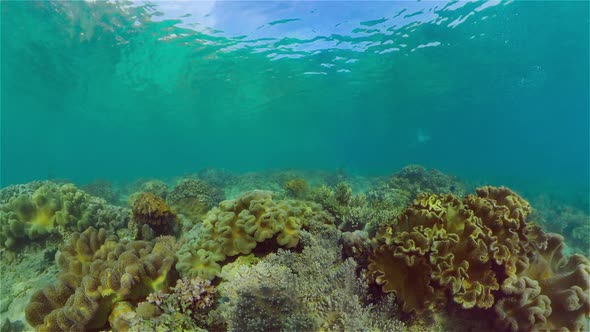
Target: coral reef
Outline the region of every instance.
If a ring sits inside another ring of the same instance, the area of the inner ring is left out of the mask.
[[[61,247],[58,262],[60,269],[56,283],[35,292],[26,308],[26,320],[38,330],[53,331],[87,330],[104,328],[109,320],[114,325],[124,326],[130,308],[122,302],[136,303],[144,299],[148,294],[168,287],[177,278],[174,269],[175,257],[173,252],[165,246],[157,242],[119,240],[114,236],[109,236],[104,229],[97,230],[91,227],[81,233],[74,233],[68,243]],[[118,314],[126,316],[120,318]]]
[[[176,214],[171,209],[162,198],[151,193],[147,192],[139,195],[133,204],[132,213],[132,220],[139,224],[142,228],[145,225],[149,226],[157,235],[167,235],[176,233],[178,229],[178,222]]]
[[[213,186],[217,188],[222,188],[227,186],[235,182],[237,176],[225,170],[221,169],[210,168],[206,168],[200,170],[197,174],[198,178]]]
[[[330,224],[333,220],[317,204],[298,201],[284,200],[274,201],[271,191],[253,191],[244,194],[237,199],[224,201],[220,203],[218,208],[214,208],[208,212],[202,225],[197,225],[198,229],[192,230],[199,235],[180,249],[177,268],[184,275],[192,278],[197,276],[211,280],[218,274],[221,268],[220,264],[228,257],[249,254],[258,244],[271,239],[279,246],[287,248],[293,248],[298,244],[301,229],[308,226],[310,222],[319,220]]]
[[[123,226],[129,217],[129,212],[125,209],[108,205],[103,199],[91,196],[77,188],[72,184],[59,184],[45,181],[41,186],[37,181],[31,184],[35,189],[28,190],[21,186],[16,189],[12,187],[5,189],[13,195],[5,199],[0,208],[0,247],[13,248],[20,244],[29,243],[20,239],[33,240],[42,239],[51,234],[65,234],[63,232],[82,231],[89,225],[102,226],[115,229]]]
[[[195,179],[184,179],[177,185],[173,189],[168,196],[166,201],[171,206],[179,213],[194,221],[198,220],[211,208],[224,199],[224,195],[222,191],[212,186],[201,180]]]
[[[558,199],[544,196],[535,199],[534,203],[536,207],[534,211],[536,219],[545,228],[549,231],[559,233],[565,237],[565,242],[575,250],[586,255],[590,255],[590,215],[588,215],[588,210],[584,210],[571,205],[560,203]]]
[[[137,193],[148,192],[158,196],[166,200],[168,193],[169,195],[170,190],[169,186],[164,182],[160,180],[154,179],[139,179],[132,183],[127,189],[127,193]],[[133,202],[133,199],[130,200],[130,206]]]
[[[476,195],[468,195],[462,200],[455,195],[419,194],[412,205],[399,216],[397,224],[384,227],[375,238],[375,248],[369,259],[369,269],[384,292],[395,292],[403,302],[403,311],[419,313],[442,307],[450,300],[464,309],[478,308],[498,313],[501,322],[509,315],[513,320],[505,326],[513,330],[578,328],[589,311],[590,261],[579,254],[565,260],[561,252],[562,242],[559,236],[545,234],[539,227],[526,221],[531,209],[529,203],[507,188],[484,187],[477,189]],[[564,317],[570,319],[566,324]]]
[[[109,197],[110,184],[98,181],[79,191],[73,184],[44,181],[6,187],[0,190],[0,284],[0,330],[79,331],[366,331],[498,330],[507,331],[577,331],[590,329],[590,260],[563,244],[574,245],[577,252],[587,252],[590,225],[586,212],[552,199],[535,211],[527,201],[506,187],[483,187],[463,197],[464,186],[451,176],[411,165],[385,180],[323,171],[275,171],[235,175],[210,169],[182,178],[172,190],[161,180],[140,181],[126,188],[125,195],[137,189],[129,198],[131,209],[107,204],[106,200],[89,194]],[[546,233],[537,223],[564,236]],[[242,191],[255,188],[272,188],[277,193],[263,190]],[[235,199],[221,201],[226,193]]]
[[[411,165],[405,167],[385,181],[382,181],[367,192],[367,196],[370,206],[375,209],[394,211],[396,215],[403,210],[418,194],[423,192],[440,194],[445,193],[453,193],[461,196],[466,193],[465,185],[454,177],[444,174],[437,170],[427,170],[421,166],[417,165]]]
[[[119,204],[119,194],[113,187],[112,183],[106,180],[98,179],[81,187],[82,190],[91,195],[97,197],[103,198],[109,204]]]

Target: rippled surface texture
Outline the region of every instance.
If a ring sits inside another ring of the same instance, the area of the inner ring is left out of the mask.
[[[86,181],[99,177],[117,181],[145,176],[172,176],[206,167],[219,167],[235,171],[275,168],[342,168],[366,174],[385,174],[413,162],[468,178],[524,188],[562,186],[587,193],[589,160],[588,2],[367,2],[310,1],[294,2],[36,2],[2,2],[2,185],[51,176]]]

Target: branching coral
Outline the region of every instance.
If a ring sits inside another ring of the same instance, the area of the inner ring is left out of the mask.
[[[465,309],[477,308],[488,309],[494,308],[501,318],[510,314],[513,319],[508,326],[514,330],[565,328],[578,327],[589,309],[588,289],[590,264],[583,256],[573,256],[569,262],[561,253],[561,238],[546,234],[538,227],[525,221],[531,209],[529,203],[507,188],[484,187],[478,189],[476,195],[469,195],[462,200],[453,195],[419,194],[412,205],[398,219],[396,224],[382,229],[375,239],[376,247],[370,258],[369,269],[384,292],[395,292],[403,302],[403,311],[419,313],[443,305],[450,299]],[[567,317],[572,320],[567,323],[561,317]]]
[[[223,296],[229,299],[229,303],[225,304],[223,309],[225,317],[229,324],[228,330],[235,331],[250,331],[313,330],[315,325],[305,310],[305,306],[297,300],[297,291],[293,284],[294,276],[287,267],[268,264],[263,262],[252,267],[240,266],[232,271],[232,283],[226,283],[221,286],[223,290]]]
[[[99,224],[113,228],[121,227],[129,217],[128,211],[124,209],[107,205],[103,199],[93,197],[78,189],[73,184],[58,184],[50,182],[46,182],[41,185],[33,182],[34,190],[18,190],[8,189],[13,195],[5,200],[0,207],[0,246],[13,248],[18,244],[20,239],[27,239],[32,240],[44,238],[50,234],[57,234],[60,230],[71,231],[81,231],[91,224],[95,225]]]
[[[339,228],[345,231],[352,231],[362,229],[371,229],[394,218],[395,212],[391,210],[371,207],[367,198],[364,194],[359,194],[353,195],[351,186],[343,182],[336,185],[334,189],[325,186],[321,186],[313,190],[311,194],[311,199],[316,202],[321,204],[325,209],[333,215]]]
[[[299,243],[300,230],[305,227],[313,220],[320,220],[331,224],[332,220],[317,204],[290,200],[273,201],[272,192],[264,191],[251,191],[234,200],[227,200],[220,203],[218,208],[213,208],[207,215],[202,225],[198,225],[199,236],[186,244],[179,253],[180,260],[177,267],[184,275],[192,277],[198,276],[207,279],[213,279],[220,270],[220,264],[228,257],[249,253],[260,243],[272,239],[280,246],[287,248],[295,247]]]
[[[156,242],[117,240],[115,236],[108,236],[104,228],[98,231],[91,227],[82,233],[74,233],[68,243],[61,248],[58,263],[61,269],[56,284],[48,286],[34,294],[26,308],[26,320],[38,330],[49,331],[72,331],[104,328],[109,319],[113,322],[118,322],[116,312],[126,314],[125,306],[119,305],[114,315],[113,311],[117,303],[124,302],[137,303],[151,293],[161,289],[166,289],[176,276],[174,271],[175,255],[168,248]]]
[[[175,213],[165,202],[162,198],[151,193],[146,192],[138,196],[133,205],[132,214],[132,220],[141,225],[147,225],[153,229],[158,234],[174,234],[178,228],[178,221]]]
[[[150,294],[147,298],[147,302],[158,306],[163,312],[168,314],[181,313],[189,315],[196,315],[211,307],[214,303],[215,295],[215,289],[209,280],[205,280],[198,278],[190,279],[184,278],[178,280],[176,286],[170,288],[170,292],[167,293],[161,290],[155,293]]]
[[[228,321],[230,330],[264,331],[275,330],[309,331],[313,330],[332,331],[398,331],[404,329],[404,325],[393,317],[394,309],[391,302],[384,302],[377,306],[364,304],[367,294],[366,284],[356,276],[356,264],[353,259],[341,260],[341,248],[339,244],[339,232],[332,227],[319,227],[318,235],[302,231],[303,251],[299,253],[280,249],[277,254],[272,254],[253,266],[240,265],[231,270],[224,270],[222,276],[224,280],[219,287],[221,296],[228,299],[219,309]]]

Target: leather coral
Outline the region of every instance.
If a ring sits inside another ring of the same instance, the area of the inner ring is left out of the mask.
[[[584,316],[589,314],[588,286],[590,265],[587,258],[579,255],[566,259],[562,253],[563,239],[557,235],[544,233],[538,226],[526,221],[531,209],[527,201],[507,188],[485,187],[476,190],[476,195],[469,195],[462,199],[453,195],[419,194],[412,204],[397,219],[395,224],[383,227],[374,240],[375,249],[370,257],[369,268],[377,284],[381,285],[384,292],[395,292],[403,303],[402,309],[406,312],[419,313],[445,305],[450,300],[465,309],[479,308],[495,314],[502,327],[517,330],[542,329],[558,329],[579,330]]]

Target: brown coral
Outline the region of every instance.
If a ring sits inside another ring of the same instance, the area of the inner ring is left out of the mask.
[[[172,234],[176,232],[178,227],[178,221],[175,213],[166,203],[162,198],[146,191],[138,196],[133,205],[132,214],[132,219],[140,225],[148,225],[158,234]]]

